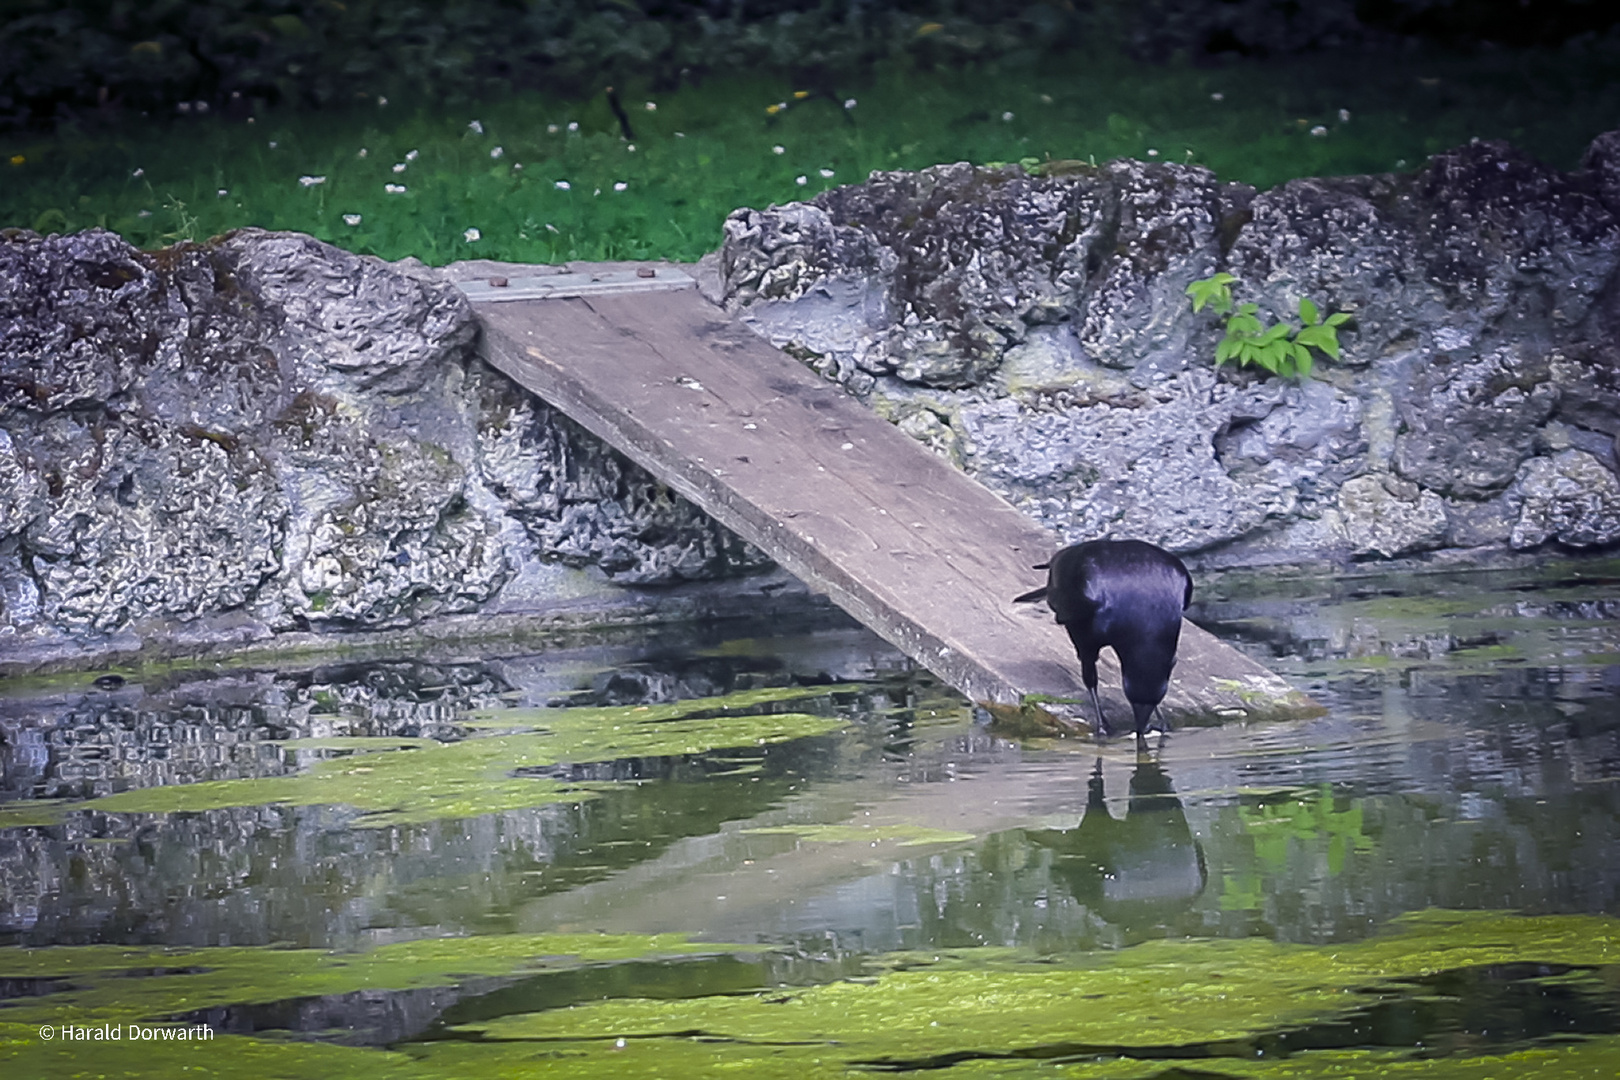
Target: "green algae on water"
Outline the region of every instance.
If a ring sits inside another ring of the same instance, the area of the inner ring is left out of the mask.
[[[405,1054],[373,1049],[265,1039],[225,1034],[199,1041],[170,1042],[149,1038],[136,1041],[126,1025],[119,1041],[40,1040],[38,1027],[0,1021],[0,1074],[31,1080],[102,1078],[122,1080],[294,1080],[434,1080],[437,1074],[423,1071]],[[146,1032],[165,1025],[141,1025]]]
[[[118,1057],[103,1045],[75,1053],[41,1045],[30,1024],[153,1022],[230,1004],[453,984],[478,976],[522,974],[538,979],[573,966],[741,951],[746,947],[698,944],[677,936],[515,935],[417,941],[349,954],[277,949],[135,949],[109,946],[0,950],[0,978],[62,978],[62,989],[15,1001],[0,1024],[0,1068],[23,1067],[23,1074],[178,1075],[181,1066],[220,1076],[350,1075],[417,1077],[705,1077],[719,1075],[807,1078],[879,1070],[927,1070],[963,1077],[1038,1075],[1086,1078],[1230,1077],[1234,1080],[1423,1080],[1612,1076],[1620,1062],[1620,1037],[1596,1032],[1550,1042],[1476,1045],[1465,1055],[1419,1056],[1419,1047],[1351,1047],[1272,1054],[1267,1039],[1342,1022],[1379,1002],[1412,997],[1418,980],[1440,973],[1531,964],[1601,973],[1573,980],[1612,991],[1620,965],[1620,919],[1591,916],[1522,916],[1493,912],[1430,911],[1398,920],[1386,934],[1357,943],[1305,946],[1258,940],[1159,940],[1116,951],[1052,956],[1003,947],[874,956],[863,979],[671,1000],[619,997],[456,1025],[449,1038],[403,1043],[386,1051],[220,1036],[206,1058],[169,1046],[148,1057]]]
[[[557,1048],[570,1044],[588,1057],[616,1041],[658,1040],[673,1047],[693,1038],[758,1049],[769,1057],[792,1045],[843,1067],[933,1068],[978,1059],[1212,1057],[1216,1076],[1232,1061],[1254,1056],[1254,1039],[1346,1019],[1378,1001],[1411,993],[1411,981],[1440,972],[1521,963],[1599,967],[1620,963],[1620,919],[1579,916],[1524,917],[1494,913],[1437,912],[1399,921],[1392,934],[1355,944],[1316,946],[1278,944],[1263,939],[1157,941],[1110,953],[1016,958],[1006,950],[963,950],[930,958],[913,955],[873,979],[684,1001],[616,1000],[501,1018],[463,1027],[469,1037]],[[1577,1048],[1584,1061],[1612,1060],[1620,1043],[1603,1049]],[[1244,1070],[1241,1076],[1314,1075],[1308,1070],[1276,1073]]]
[[[0,948],[0,979],[63,979],[64,987],[50,994],[12,1000],[3,1015],[9,1024],[147,1022],[201,1009],[375,990],[404,990],[455,985],[472,978],[572,970],[582,965],[758,951],[756,946],[698,944],[679,934],[625,934],[549,933],[419,939],[355,952],[265,947],[180,948],[105,946],[58,946],[35,948]]]
[[[789,701],[805,702],[816,695],[801,688],[767,688],[721,697],[642,706],[492,711],[474,715],[491,723],[487,731],[455,742],[378,737],[294,740],[282,745],[299,752],[339,752],[343,755],[319,760],[304,772],[283,776],[212,781],[132,790],[76,803],[23,802],[0,806],[0,828],[56,824],[70,811],[90,809],[114,813],[200,812],[227,807],[266,805],[346,805],[361,811],[358,827],[385,827],[440,819],[473,817],[593,797],[598,786],[523,773],[576,764],[636,757],[695,755],[717,750],[773,744],[833,732],[847,723],[842,716],[760,710]]]
[[[511,1080],[643,1080],[696,1080],[732,1076],[758,1080],[840,1080],[890,1071],[852,1065],[840,1046],[752,1044],[703,1037],[599,1039],[550,1043],[451,1041],[403,1044],[391,1051],[225,1035],[194,1045],[41,1044],[29,1029],[0,1023],[0,1064],[9,1074],[33,1078],[101,1076],[132,1080],[171,1080],[178,1075],[228,1079],[309,1077],[333,1080],[459,1080],[476,1076]],[[1202,1058],[1190,1063],[1102,1056],[1071,1060],[1005,1055],[966,1059],[924,1074],[933,1077],[979,1080],[1043,1076],[1060,1080],[1465,1080],[1507,1080],[1528,1075],[1540,1080],[1592,1080],[1614,1076],[1620,1067],[1620,1038],[1606,1036],[1557,1046],[1536,1047],[1464,1058],[1416,1059],[1385,1051],[1313,1051],[1280,1059]]]
[[[405,1046],[423,1071],[406,1075],[440,1077],[498,1076],[506,1080],[594,1080],[606,1076],[628,1079],[698,1080],[735,1075],[753,1080],[837,1080],[905,1071],[905,1075],[971,1080],[1041,1076],[1058,1080],[1515,1080],[1519,1077],[1553,1080],[1607,1080],[1620,1070],[1620,1037],[1604,1036],[1553,1046],[1523,1048],[1465,1058],[1413,1058],[1394,1051],[1312,1051],[1275,1059],[1201,1055],[1190,1062],[1089,1053],[1076,1055],[1006,1052],[949,1061],[930,1061],[924,1072],[889,1063],[854,1060],[840,1043],[780,1044],[732,1041],[700,1035],[677,1037],[632,1037],[539,1043],[446,1041]]]
[[[350,954],[306,949],[242,948],[173,949],[101,946],[0,949],[0,979],[62,978],[62,989],[41,996],[11,1000],[0,1021],[0,1074],[9,1076],[204,1077],[309,1077],[375,1080],[456,1075],[420,1066],[408,1055],[393,1051],[218,1034],[208,1040],[184,1043],[132,1039],[128,1028],[177,1026],[171,1018],[210,1008],[359,992],[449,986],[477,977],[497,977],[573,970],[582,966],[748,952],[749,947],[699,945],[680,935],[535,934],[423,939]],[[41,1040],[41,1024],[122,1027],[120,1041]]]
[[[746,835],[793,835],[806,842],[834,844],[845,843],[895,843],[902,847],[941,844],[956,844],[969,842],[977,838],[975,834],[934,828],[913,823],[892,823],[876,826],[867,826],[848,824],[811,824],[758,827],[745,830]]]

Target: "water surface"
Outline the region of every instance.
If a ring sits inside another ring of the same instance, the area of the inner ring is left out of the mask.
[[[129,1044],[40,1042],[34,1030],[53,1016],[208,1027],[255,1050],[324,1055],[296,1066],[312,1076],[381,1064],[429,1075],[545,1067],[700,1075],[724,1065],[754,1072],[900,1068],[1170,1077],[1191,1056],[1207,1074],[1348,1075],[1519,1064],[1614,1073],[1620,1016],[1620,808],[1620,565],[1588,562],[1533,571],[1293,580],[1233,575],[1201,583],[1196,618],[1308,690],[1326,709],[1308,720],[1188,729],[1154,740],[1006,739],[978,724],[967,704],[864,630],[834,621],[795,629],[725,625],[277,669],[218,668],[8,686],[0,704],[0,1048],[42,1074],[137,1061]],[[828,1028],[766,1035],[772,995],[814,1011],[856,990],[874,996]],[[1175,1008],[1152,996],[1208,978],[1252,987]],[[294,1066],[245,1053],[228,1058],[245,1076]],[[999,978],[996,1004],[938,1024]],[[485,950],[478,960],[424,959],[429,947]],[[901,1018],[867,1032],[861,1023],[895,1002]],[[1096,990],[1151,960],[1155,977]],[[1122,1032],[1089,1029],[1102,1010],[1129,1024]],[[218,1043],[191,1052],[220,1069],[227,1051]],[[1001,1027],[973,1028],[985,1008],[1007,1010]],[[906,980],[929,970],[935,998]],[[1210,1030],[1175,1027],[1195,1014]]]

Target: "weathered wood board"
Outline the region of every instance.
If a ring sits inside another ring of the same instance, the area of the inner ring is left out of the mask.
[[[485,355],[493,365],[622,452],[977,703],[1015,709],[1031,695],[1080,700],[1084,695],[1072,646],[1043,604],[1012,604],[1012,597],[1045,581],[1035,569],[1059,542],[994,494],[690,290],[589,295],[577,298],[479,304]],[[1170,721],[1309,712],[1311,702],[1262,666],[1188,623],[1165,709]],[[1129,729],[1130,717],[1111,652],[1104,652],[1103,700],[1116,730]]]
[[[631,292],[695,290],[696,282],[690,277],[668,267],[645,266],[637,269],[609,269],[538,273],[549,268],[535,268],[536,272],[516,276],[491,275],[458,282],[459,287],[473,302],[484,303],[563,298]]]

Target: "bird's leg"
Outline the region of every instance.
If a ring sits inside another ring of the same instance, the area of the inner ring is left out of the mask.
[[[1170,732],[1168,725],[1164,722],[1158,706],[1154,706],[1148,716],[1149,722],[1144,726],[1139,726],[1137,730],[1137,747],[1139,758],[1146,752],[1148,747],[1147,736],[1149,732],[1156,730],[1160,736],[1158,744],[1158,748],[1161,752]]]
[[[1084,689],[1092,696],[1092,708],[1097,710],[1097,735],[1114,735],[1108,727],[1108,717],[1103,716],[1103,699],[1097,697],[1097,683],[1093,682],[1091,686]]]
[[[1097,653],[1088,648],[1077,648],[1076,652],[1081,658],[1081,682],[1085,684],[1085,692],[1092,696],[1092,708],[1097,710],[1097,735],[1114,735],[1108,728],[1108,717],[1103,716],[1103,699],[1097,697]]]
[[[1096,725],[1094,731],[1097,735],[1105,737],[1111,735],[1110,727],[1103,712],[1096,683],[1094,681],[1087,685],[1087,690],[1095,711],[1096,719]]]
[[[1098,674],[1096,664],[1097,658],[1095,652],[1088,656],[1083,651],[1079,656],[1082,668],[1082,680],[1088,692],[1094,707],[1097,719],[1096,733],[1104,737],[1111,735],[1111,730],[1103,712],[1098,691]]]

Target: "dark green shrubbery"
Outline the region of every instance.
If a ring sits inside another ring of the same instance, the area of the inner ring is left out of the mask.
[[[847,0],[453,0],[443,3],[386,0],[10,0],[0,32],[0,123],[46,122],[99,109],[172,110],[181,104],[249,108],[254,101],[322,107],[382,95],[466,99],[528,88],[587,94],[615,81],[631,80],[661,88],[716,70],[754,69],[780,71],[816,81],[907,51],[930,63],[1006,53],[1028,39],[1050,42],[1073,21],[1072,13],[1052,4],[984,5],[938,20],[908,3]]]
[[[582,95],[623,80],[661,88],[717,70],[779,71],[816,90],[849,72],[901,55],[926,66],[1109,41],[1145,59],[1291,52],[1414,32],[1454,42],[1475,39],[1546,43],[1614,24],[1613,6],[1592,0],[1541,0],[1529,7],[1505,0],[924,0],[356,0],[0,0],[0,125],[39,124],[127,109],[150,112],[196,107],[249,109],[257,102],[327,107],[365,97],[417,95],[455,101],[528,88]]]
[[[1620,7],[1607,0],[1397,0],[1131,0],[1104,0],[1095,6],[1107,28],[1136,58],[1152,60],[1230,54],[1261,56],[1287,54],[1354,44],[1394,44],[1417,38],[1446,46],[1471,46],[1482,42],[1517,47],[1558,45],[1576,36],[1605,32],[1620,20]]]

